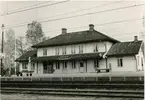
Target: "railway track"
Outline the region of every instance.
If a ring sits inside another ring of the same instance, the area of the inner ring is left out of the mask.
[[[98,90],[94,89],[58,89],[48,88],[50,89],[46,88],[2,88],[1,91],[3,93],[13,93],[17,94],[15,93],[30,94],[45,95],[60,95],[75,96],[84,96],[99,97],[112,97],[127,98],[144,98],[144,91],[142,90],[135,90],[137,91],[129,90],[108,90],[96,89]]]

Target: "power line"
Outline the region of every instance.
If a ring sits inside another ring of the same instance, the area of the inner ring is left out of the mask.
[[[0,15],[3,16],[8,15],[20,12],[22,12],[30,10],[44,7],[58,4],[64,3],[70,1],[68,0],[65,1],[57,2],[56,3],[48,4],[40,6],[38,6],[34,7],[21,10],[17,11],[13,11],[2,14]]]
[[[137,19],[132,19],[122,20],[109,22],[106,23],[94,24],[96,26],[102,26],[112,24],[123,23],[133,21],[138,21],[143,19],[140,18],[135,18]],[[82,28],[89,27],[87,26],[79,26],[81,27],[68,28],[66,29],[73,29]],[[52,32],[56,32],[61,30],[50,30],[52,31],[43,32],[45,33]]]
[[[32,5],[24,7],[18,8],[13,10],[9,10],[8,12],[4,12],[3,14],[7,14],[9,12],[16,11],[18,10],[27,8],[40,5],[51,1],[52,0],[48,0],[50,1],[47,1],[39,3]]]
[[[71,14],[77,12],[88,10],[98,7],[96,8],[101,7],[102,7],[112,4],[117,3],[123,1],[123,0],[120,1],[117,1],[109,3],[108,3],[101,5],[88,8],[84,9],[75,10],[73,11],[60,14],[57,14],[53,16],[42,18],[44,19],[47,18],[52,18],[58,16],[65,15],[71,13]],[[26,22],[24,23],[20,23],[23,24],[19,26],[22,26],[29,23],[30,22]],[[42,20],[42,19],[38,19],[38,20]]]
[[[107,6],[111,4],[118,3],[122,1],[124,0],[121,0],[121,1],[117,1],[109,3],[108,3],[101,5],[88,8],[75,10],[73,11],[68,12],[60,14],[57,14],[53,16],[47,17],[45,18],[52,18],[58,16],[69,14],[72,13],[70,14],[74,13],[88,10],[95,8],[98,8]],[[43,19],[44,19],[44,18],[43,17]]]
[[[64,17],[53,19],[40,21],[40,23],[49,22],[60,20],[72,18],[77,17],[84,16],[92,14],[96,14],[103,13],[107,12],[120,10],[125,9],[136,7],[145,5],[145,4],[137,4],[139,5],[134,5],[122,7],[116,8],[105,10],[95,12],[87,13],[76,15],[65,17]],[[16,25],[18,24],[11,26],[6,26],[9,27],[18,27],[27,25],[29,23],[22,23],[24,24]]]

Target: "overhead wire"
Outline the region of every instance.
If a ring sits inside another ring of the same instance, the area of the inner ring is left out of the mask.
[[[44,7],[58,4],[64,3],[69,1],[71,0],[65,0],[67,1],[62,1],[54,3],[44,5],[38,6],[37,6],[30,8],[25,9],[16,11],[7,12],[3,14],[0,15],[2,16],[8,15],[20,12],[22,12],[30,10]]]
[[[60,20],[62,20],[72,18],[83,16],[90,15],[91,14],[95,14],[107,12],[120,10],[129,8],[141,6],[145,5],[145,4],[137,4],[139,5],[134,5],[122,7],[115,8],[111,9],[105,10],[94,12],[87,13],[76,15],[66,17],[62,17],[58,18],[45,20],[41,21],[39,21],[40,23],[49,22]],[[20,24],[16,25],[18,24],[14,25],[8,26],[6,27],[12,27],[10,28],[14,27],[18,27],[27,25],[29,23],[24,23],[22,24],[18,25]]]

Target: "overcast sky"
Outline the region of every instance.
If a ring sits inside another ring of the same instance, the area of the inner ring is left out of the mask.
[[[23,9],[29,8],[37,4],[37,9],[28,10],[26,11],[9,14],[3,16],[1,14],[0,18],[0,26],[3,22],[6,26],[6,30],[10,28],[11,27],[15,32],[17,37],[18,36],[25,36],[27,28],[26,24],[32,22],[33,20],[37,20],[38,22],[44,20],[50,20],[48,21],[40,24],[42,24],[43,31],[46,36],[54,37],[55,36],[59,34],[61,34],[61,29],[66,27],[68,32],[79,31],[88,30],[88,25],[90,24],[94,24],[96,30],[101,32],[112,37],[121,41],[126,41],[133,40],[134,36],[135,35],[139,35],[139,34],[143,29],[143,25],[142,27],[143,20],[141,20],[145,14],[145,6],[140,6],[117,10],[109,11],[107,10],[111,9],[120,8],[128,6],[132,6],[140,4],[145,4],[145,1],[135,0],[137,1],[118,0],[118,2],[113,0],[111,1],[101,1],[103,0],[97,1],[70,1],[63,3],[52,5],[47,6],[39,8],[39,6],[45,5],[48,4],[53,4],[61,1],[54,1],[50,0],[50,1],[19,1],[0,1],[0,14],[16,10],[19,11]],[[75,17],[71,18],[58,20],[53,19],[64,18],[71,16],[80,15],[82,14],[89,14],[84,16]],[[121,21],[124,20],[130,20],[132,21],[117,23],[112,23],[112,22]],[[25,25],[23,26],[15,27],[11,26],[18,25],[21,23],[25,23]],[[101,13],[90,14],[89,13],[93,12],[103,12]],[[110,23],[110,22],[113,24],[105,24],[103,23]],[[85,10],[89,8],[92,8],[88,10]],[[99,24],[104,24],[104,25],[97,25]],[[72,13],[67,13],[70,12]],[[140,37],[141,39],[141,34]]]

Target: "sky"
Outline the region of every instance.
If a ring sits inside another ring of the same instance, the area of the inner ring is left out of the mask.
[[[143,21],[142,19],[145,14],[145,5],[143,6],[131,7],[130,8],[117,10],[109,11],[107,11],[111,9],[122,8],[128,6],[132,6],[140,4],[145,4],[145,1],[135,0],[134,1],[128,0],[120,0],[116,1],[112,0],[102,1],[103,0],[87,1],[88,0],[82,1],[83,0],[79,1],[78,0],[72,1],[71,0],[66,2],[60,3],[57,2],[61,2],[63,1],[56,1],[50,0],[48,1],[0,1],[0,25],[5,23],[5,31],[9,29],[13,29],[16,37],[22,36],[23,38],[26,34],[27,28],[27,24],[32,22],[34,20],[38,20],[36,21],[41,22],[43,31],[46,36],[53,37],[58,35],[61,34],[61,29],[63,28],[67,28],[67,32],[71,32],[87,30],[89,29],[89,24],[94,24],[95,26],[95,30],[96,30],[114,38],[121,41],[128,41],[133,40],[135,35],[139,36],[139,39],[143,39],[142,35],[139,33],[144,30],[143,25]],[[35,9],[14,13],[10,14],[8,13],[12,11],[18,11],[32,7],[36,6],[37,3],[37,9]],[[71,16],[82,15],[82,13],[86,15],[82,16],[70,18],[67,18]],[[42,6],[47,4],[51,4],[55,5],[51,5],[39,8],[39,6]],[[14,27],[16,25],[22,25],[24,22],[24,26]],[[131,21],[121,22],[123,20],[129,20]],[[105,23],[109,23],[111,22],[113,24],[103,24]],[[48,20],[42,23],[43,20]],[[62,20],[55,20],[57,19],[61,19]],[[5,13],[9,14],[3,15]],[[93,14],[89,14],[91,13],[95,13]],[[54,4],[55,3],[57,3],[59,4]]]

